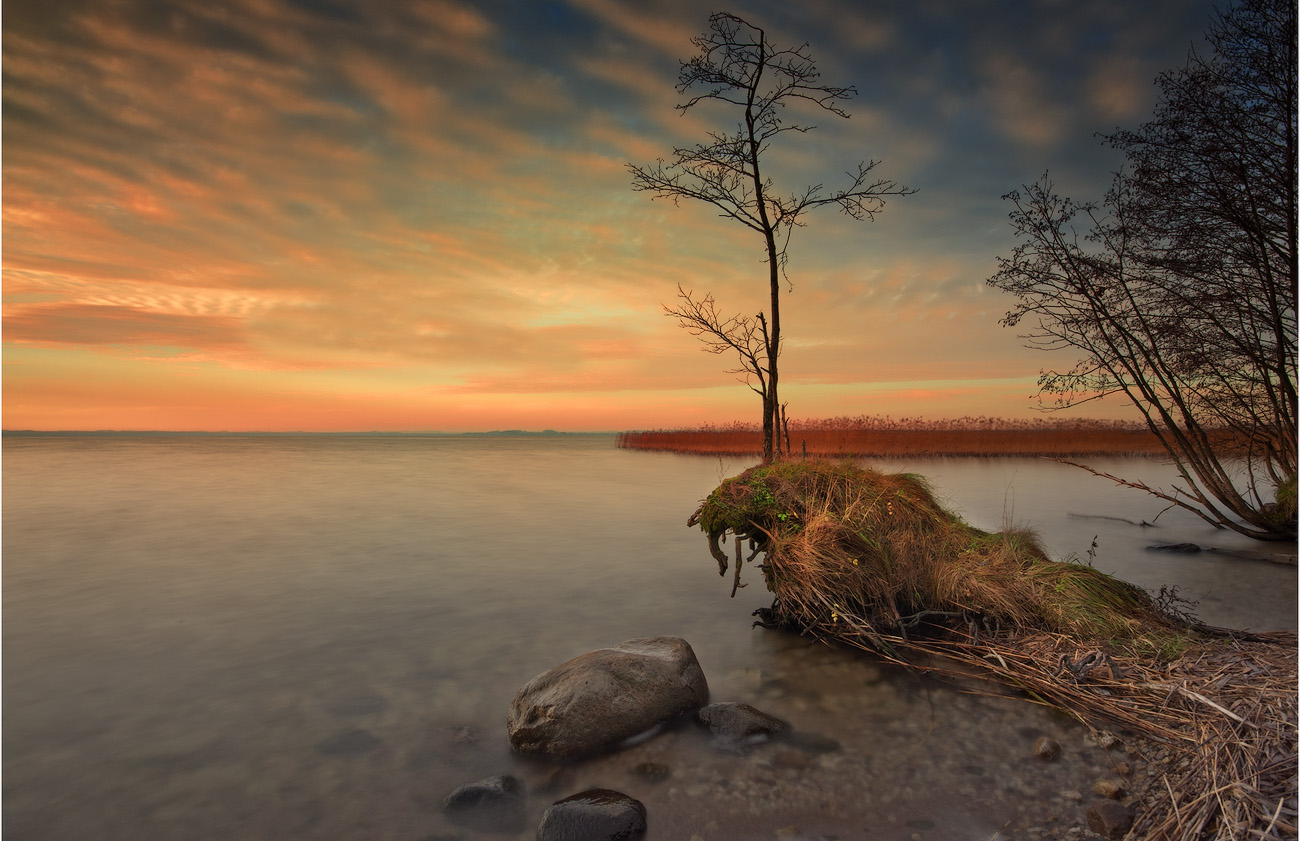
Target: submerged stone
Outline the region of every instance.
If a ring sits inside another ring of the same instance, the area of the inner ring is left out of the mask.
[[[1033,749],[1034,755],[1044,760],[1054,760],[1059,757],[1061,750],[1061,746],[1054,740],[1047,737],[1041,737],[1034,742]]]
[[[443,801],[443,810],[453,822],[476,829],[491,831],[516,831],[524,828],[525,814],[525,793],[523,784],[517,779],[508,775],[499,775],[460,786],[451,792]]]
[[[697,719],[708,728],[718,741],[726,746],[737,746],[764,741],[789,729],[789,725],[782,720],[761,711],[747,704],[735,702],[721,702],[702,707],[697,713]]]

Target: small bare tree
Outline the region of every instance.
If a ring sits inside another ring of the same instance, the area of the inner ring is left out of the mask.
[[[787,195],[778,192],[762,166],[773,141],[786,132],[807,133],[815,126],[785,122],[784,107],[801,102],[845,119],[849,116],[840,104],[857,94],[855,88],[824,85],[805,44],[792,49],[776,49],[760,28],[730,13],[713,13],[708,32],[691,40],[700,53],[682,64],[676,90],[691,97],[676,107],[684,112],[707,100],[738,108],[740,118],[734,132],[710,132],[708,142],[674,150],[671,164],[661,159],[649,167],[628,163],[634,191],[652,192],[652,198],[693,199],[714,205],[722,216],[739,222],[763,237],[770,298],[770,320],[761,313],[753,319],[718,319],[711,295],[699,302],[678,287],[682,304],[668,312],[716,353],[731,348],[740,354],[743,372],[754,375],[750,385],[763,399],[763,458],[766,463],[781,453],[778,357],[781,349],[780,282],[785,275],[790,238],[794,228],[803,226],[806,211],[832,204],[854,219],[869,220],[884,207],[885,197],[911,194],[914,190],[871,176],[877,161],[860,163],[842,188],[827,192],[821,183]]]
[[[710,293],[699,299],[678,284],[679,305],[672,307],[664,306],[665,314],[674,317],[681,326],[702,342],[705,351],[715,354],[736,353],[741,366],[725,373],[740,375],[743,382],[762,399],[765,410],[770,404],[770,393],[767,363],[768,333],[765,316],[761,312],[752,318],[739,315],[724,317],[717,312],[715,301]]]

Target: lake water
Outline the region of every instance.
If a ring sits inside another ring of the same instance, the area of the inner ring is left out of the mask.
[[[748,466],[748,461],[617,450],[612,436],[518,437],[6,437],[3,442],[3,830],[20,839],[391,839],[401,841],[481,837],[447,822],[438,805],[452,787],[505,772],[526,782],[531,827],[548,803],[588,787],[618,788],[647,804],[651,841],[800,838],[989,839],[1078,824],[1086,804],[1063,793],[1088,790],[1114,760],[1058,714],[1016,700],[965,693],[855,654],[751,626],[751,611],[770,602],[757,577],[733,599],[687,516],[718,482]],[[953,508],[977,526],[998,530],[1006,520],[1034,526],[1057,555],[1086,554],[1096,536],[1095,566],[1148,587],[1177,584],[1209,624],[1267,630],[1296,629],[1296,568],[1205,553],[1175,556],[1144,551],[1154,541],[1274,551],[1171,510],[1151,529],[1101,517],[1151,521],[1162,505],[1067,466],[1037,460],[934,459],[881,466],[924,473]],[[511,696],[530,677],[578,654],[629,638],[679,634],[693,644],[716,700],[744,700],[821,739],[727,754],[687,726],[601,759],[555,768],[511,754],[503,725]],[[1135,478],[1160,479],[1169,469],[1153,462],[1110,459],[1098,466]],[[1047,766],[1026,757],[1040,734],[1062,742],[1062,760]],[[668,767],[668,778],[652,781],[635,770],[648,761]]]

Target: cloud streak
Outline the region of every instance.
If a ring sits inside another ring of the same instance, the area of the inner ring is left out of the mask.
[[[677,207],[630,192],[624,162],[644,163],[704,137],[717,115],[674,110],[676,65],[707,21],[693,2],[580,0],[568,3],[453,2],[305,3],[280,0],[6,4],[4,108],[5,425],[182,428],[209,418],[227,428],[337,428],[491,428],[549,415],[541,427],[614,428],[727,420],[752,414],[750,395],[660,313],[677,283],[714,293],[722,306],[755,312],[765,301],[760,242],[701,207]],[[1207,19],[1209,3],[1032,5],[1012,19],[941,1],[871,12],[838,0],[798,5],[749,0],[736,7],[786,45],[808,41],[830,79],[858,85],[852,119],[827,122],[771,158],[775,169],[811,184],[877,157],[884,175],[922,190],[864,226],[827,214],[797,233],[792,249],[785,378],[792,395],[807,387],[798,415],[835,414],[872,383],[1032,378],[1040,364],[995,324],[1002,308],[981,285],[1010,242],[998,196],[1052,167],[1062,184],[1101,190],[1112,161],[1091,135],[1150,111],[1153,74],[1178,62]],[[1025,410],[992,389],[984,413],[1015,415]],[[278,393],[276,415],[253,407]],[[901,386],[888,399],[915,406]]]

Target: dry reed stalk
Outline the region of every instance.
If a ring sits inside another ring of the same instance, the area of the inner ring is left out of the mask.
[[[978,677],[1022,692],[1027,698],[1066,710],[1091,729],[1126,729],[1139,737],[1131,748],[1155,770],[1132,794],[1136,819],[1128,838],[1179,841],[1235,841],[1239,839],[1285,839],[1297,837],[1296,635],[1278,634],[1268,641],[1248,642],[1207,638],[1177,662],[1160,664],[1145,658],[1112,654],[1109,659],[1124,677],[1116,679],[1108,669],[1094,668],[1080,680],[1060,668],[1061,659],[1076,659],[1085,652],[1077,644],[1061,634],[1006,635],[980,638],[946,627],[940,636],[903,636],[872,629],[868,635],[848,623],[829,635],[823,627],[811,631],[829,643],[849,645],[877,653],[894,662],[960,678]],[[1232,656],[1231,674],[1221,663],[1223,656]]]
[[[1158,440],[1142,426],[1116,421],[1039,419],[1027,422],[983,417],[940,420],[910,418],[861,417],[790,421],[791,455],[874,457],[985,456],[1056,457],[1108,455],[1161,455],[1164,451]],[[755,427],[737,423],[726,426],[707,426],[691,429],[634,431],[619,434],[619,446],[624,448],[718,455],[758,455],[761,451],[761,431]]]

